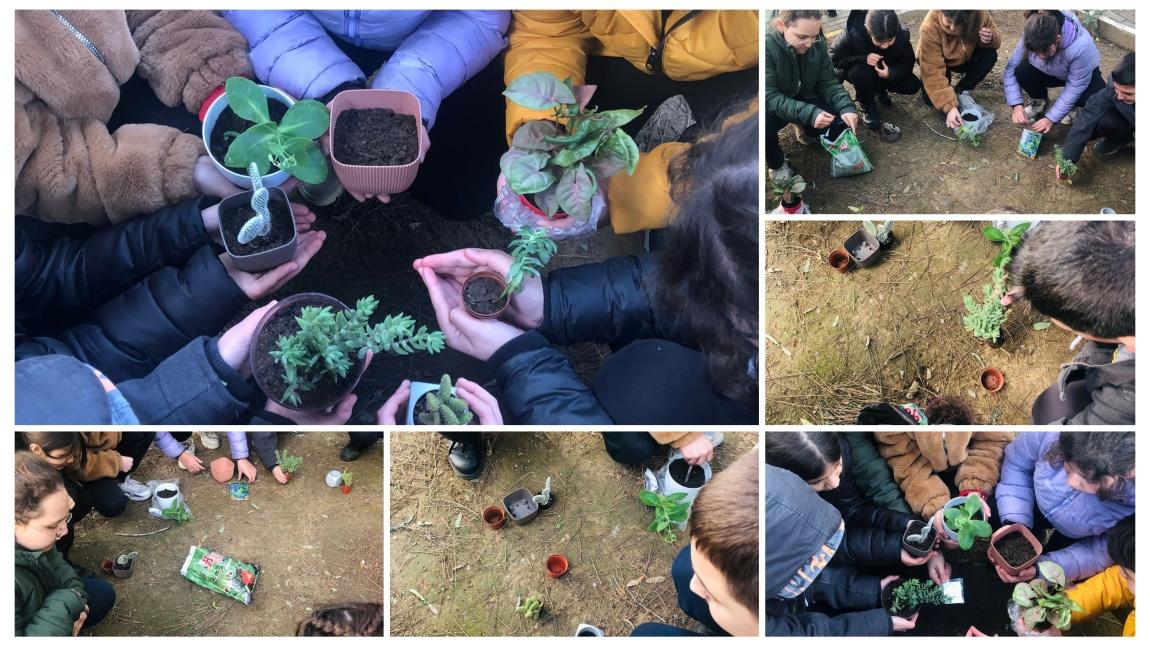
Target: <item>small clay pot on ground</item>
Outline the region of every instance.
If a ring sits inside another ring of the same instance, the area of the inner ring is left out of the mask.
[[[904,619],[913,616],[921,607],[921,605],[910,608],[906,608],[896,612],[892,612],[890,608],[895,589],[907,579],[899,578],[889,583],[886,588],[882,591],[881,600],[882,607],[887,613]]]
[[[499,318],[509,305],[510,295],[501,295],[506,286],[506,280],[498,274],[493,272],[483,271],[472,275],[465,280],[462,289],[463,302],[467,312],[475,318],[486,319]]]
[[[213,460],[210,464],[210,471],[212,478],[218,482],[223,483],[229,482],[233,477],[235,469],[235,463],[228,457],[220,457]],[[161,490],[160,494],[167,493]]]
[[[352,490],[352,486],[344,484],[343,483],[340,487],[342,493],[346,495],[346,494],[350,494]]]
[[[509,518],[516,525],[524,525],[534,520],[539,514],[539,505],[534,501],[532,493],[526,488],[520,488],[504,497],[503,504]]]
[[[859,229],[844,242],[844,247],[849,255],[859,267],[867,267],[875,263],[878,259],[881,245],[875,237],[864,229]]]
[[[410,92],[390,90],[366,89],[341,92],[331,102],[331,126],[328,133],[333,168],[345,188],[356,193],[379,195],[403,192],[412,184],[418,171],[424,147],[420,128],[421,114],[419,100]]]
[[[292,336],[300,330],[296,320],[305,306],[330,307],[334,313],[350,309],[339,300],[324,294],[309,292],[290,296],[282,300],[260,320],[256,328],[249,356],[251,370],[258,386],[269,398],[290,409],[302,411],[328,410],[356,388],[366,368],[364,360],[358,359],[343,379],[336,381],[326,376],[318,381],[314,389],[300,393],[301,404],[294,405],[281,401],[287,385],[283,380],[283,367],[271,357],[270,353],[278,348],[279,336]]]
[[[489,506],[482,511],[482,516],[483,520],[488,527],[493,530],[497,530],[503,527],[506,522],[506,515],[503,509],[497,506]]]
[[[828,256],[828,264],[833,268],[840,273],[846,273],[850,266],[851,260],[850,256],[845,249],[841,248],[832,251]]]
[[[1017,576],[1024,570],[1034,564],[1042,553],[1042,545],[1028,528],[1020,524],[1012,524],[1000,528],[992,535],[988,552],[988,558],[1012,576]]]
[[[980,383],[984,389],[992,393],[998,392],[1004,386],[1005,380],[1003,373],[995,368],[991,367],[985,369],[980,376]]]
[[[921,543],[911,542],[907,537],[919,534],[924,527],[928,526],[928,522],[913,520],[904,532],[902,538],[902,548],[915,557],[920,557],[924,556],[932,551],[938,538],[938,531],[932,526],[928,535],[925,541]]]
[[[204,118],[201,133],[205,147],[218,170],[231,182],[242,188],[251,188],[251,181],[247,169],[229,168],[224,165],[227,151],[235,137],[227,136],[227,133],[243,133],[256,124],[241,118],[232,111],[226,94],[220,94],[209,107]],[[278,124],[294,101],[290,96],[278,89],[263,85],[259,86],[267,98],[269,117]],[[288,179],[289,174],[273,165],[268,173],[262,177],[263,186],[270,188],[284,183]]]
[[[558,579],[568,571],[569,565],[568,559],[564,556],[560,554],[553,554],[548,557],[546,561],[546,567],[549,578]]]
[[[293,212],[286,193],[278,188],[269,188],[268,208],[271,219],[271,227],[269,233],[245,243],[238,242],[238,235],[244,224],[257,214],[251,204],[252,191],[241,192],[224,199],[219,205],[218,212],[221,237],[225,248],[236,267],[243,271],[254,273],[265,271],[283,264],[294,258],[297,244],[297,233]]]

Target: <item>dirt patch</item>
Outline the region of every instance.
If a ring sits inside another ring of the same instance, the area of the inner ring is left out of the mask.
[[[972,337],[962,326],[964,294],[981,299],[982,285],[991,279],[991,262],[999,248],[982,237],[983,222],[942,222],[898,221],[893,231],[897,241],[870,267],[839,274],[826,264],[827,255],[862,225],[856,221],[768,223],[766,227],[766,332],[779,343],[768,342],[766,352],[766,423],[794,424],[800,422],[854,424],[862,406],[883,401],[924,403],[936,395],[961,397],[972,409],[976,424],[1029,424],[1031,404],[1041,391],[1056,381],[1060,365],[1076,354],[1067,348],[1074,336],[1053,326],[1037,332],[1031,324],[1042,319],[1023,305],[1012,307],[1003,331],[1006,341],[997,350]],[[978,381],[988,365],[1003,371],[1007,383],[998,393],[986,393]]]
[[[450,636],[572,635],[580,622],[598,625],[610,636],[625,636],[640,622],[661,622],[698,630],[698,626],[679,611],[669,566],[680,549],[687,544],[685,535],[672,545],[647,530],[653,512],[637,500],[642,484],[642,470],[618,465],[606,453],[600,433],[585,432],[487,434],[484,443],[487,464],[479,480],[468,482],[454,476],[446,460],[448,442],[435,433],[393,433],[390,442],[391,468],[390,547],[391,635]],[[482,522],[481,511],[491,505],[501,505],[504,495],[524,486],[538,493],[550,475],[557,501],[530,524],[492,531]],[[757,433],[727,433],[712,465],[717,470],[752,448],[757,440]],[[538,594],[545,610],[538,620],[529,620],[513,612],[518,598]],[[567,557],[571,568],[561,579],[550,579],[545,568],[546,557],[559,552]],[[427,601],[426,605],[411,590],[417,590]]]
[[[334,136],[333,153],[336,159],[345,164],[368,166],[396,166],[410,164],[418,156],[419,144],[414,116],[395,112],[386,108],[352,109],[341,112],[337,121]]]
[[[1135,151],[1132,146],[1103,159],[1088,144],[1072,186],[1058,183],[1054,175],[1054,145],[1063,143],[1071,128],[1057,123],[1043,139],[1036,159],[1029,160],[1016,151],[1023,129],[1011,123],[1011,115],[1003,94],[1003,71],[1022,32],[1022,11],[992,11],[993,18],[1004,36],[995,68],[972,94],[976,101],[997,116],[977,148],[945,138],[955,136],[945,125],[943,114],[926,106],[918,95],[892,95],[894,107],[880,109],[882,118],[902,128],[902,137],[895,143],[882,143],[877,133],[860,126],[859,138],[875,169],[870,174],[836,180],[830,176],[830,157],[820,146],[806,147],[796,142],[789,128],[780,132],[781,143],[793,168],[807,180],[808,188],[803,196],[815,213],[983,213],[1008,206],[1024,213],[1096,213],[1104,206],[1123,214],[1135,212]],[[1106,41],[1097,41],[1104,79],[1128,51]],[[912,43],[917,44],[919,27],[926,11],[900,13],[900,18],[910,29]],[[1060,89],[1052,89],[1049,98],[1056,99]],[[853,85],[843,84],[853,96]],[[767,208],[776,206],[772,199]]]
[[[71,560],[98,571],[101,560],[132,549],[141,553],[132,578],[111,580],[118,596],[113,612],[97,627],[84,633],[101,636],[265,636],[294,634],[296,624],[316,606],[343,601],[383,602],[383,504],[382,441],[352,464],[339,462],[338,453],[347,440],[346,433],[282,433],[279,445],[305,460],[288,485],[281,485],[253,458],[259,472],[247,502],[230,500],[225,485],[212,480],[207,471],[192,476],[152,447],[133,477],[139,480],[178,478],[194,520],[180,525],[148,516],[146,502],[130,503],[125,514],[112,520],[91,515],[79,523]],[[250,607],[192,584],[178,573],[192,545],[206,546],[262,567]],[[348,496],[323,483],[326,472],[334,467],[353,470],[356,484]],[[207,462],[229,453],[221,433],[221,448],[206,452],[197,440],[197,455]],[[167,531],[144,537],[120,537],[115,533],[144,533],[171,526]]]

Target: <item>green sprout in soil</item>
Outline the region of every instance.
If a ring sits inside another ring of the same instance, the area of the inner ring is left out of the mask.
[[[963,505],[945,509],[944,514],[945,524],[953,531],[958,532],[958,542],[961,549],[970,550],[976,537],[989,538],[992,532],[990,524],[984,520],[974,518],[974,516],[983,512],[981,501],[977,495],[971,494],[966,499]]]
[[[441,379],[438,390],[426,393],[425,399],[427,410],[419,413],[419,423],[425,425],[468,425],[474,417],[465,401],[452,394],[451,377],[445,373]]]
[[[341,482],[343,486],[351,487],[353,482],[353,471],[340,471]]]
[[[275,450],[276,462],[284,472],[291,474],[296,472],[302,466],[303,458],[299,456],[293,456],[286,450]]]
[[[950,600],[943,588],[933,581],[916,579],[910,579],[897,584],[893,592],[889,609],[892,614],[925,605],[944,605]]]
[[[164,519],[173,520],[180,524],[192,520],[192,515],[190,510],[185,504],[181,502],[165,509],[160,513]]]
[[[540,276],[540,270],[544,268],[557,251],[557,247],[554,241],[550,240],[546,230],[525,226],[520,228],[514,240],[509,244],[508,248],[513,261],[507,275],[506,285],[500,297],[506,297],[521,290],[524,278]]]
[[[981,144],[981,134],[976,132],[969,126],[965,124],[955,129],[955,133],[960,143],[964,143],[973,148],[978,148]]]
[[[690,502],[683,502],[687,495],[683,492],[666,495],[644,490],[638,495],[644,505],[654,508],[655,518],[649,526],[648,530],[659,534],[667,544],[674,544],[678,538],[676,528],[688,518]]]
[[[1072,184],[1072,178],[1078,171],[1078,167],[1076,163],[1066,158],[1061,146],[1054,146],[1056,166],[1059,176]]]
[[[1041,577],[1030,582],[1023,582],[1016,584],[1011,598],[1020,606],[1022,623],[1027,631],[1033,631],[1040,623],[1047,622],[1059,630],[1064,630],[1069,627],[1072,612],[1082,612],[1082,608],[1065,593],[1066,580],[1063,568],[1053,561],[1045,560],[1039,562],[1037,567]]]
[[[1000,302],[1006,291],[1006,268],[1011,261],[1013,252],[1030,226],[1030,222],[1022,222],[1005,232],[992,226],[983,228],[983,235],[989,241],[1002,244],[993,261],[992,283],[983,284],[983,299],[981,303],[976,303],[971,295],[967,294],[964,298],[964,304],[968,312],[963,318],[963,326],[976,338],[995,344],[1000,337],[1002,327],[1007,319],[1009,312]]]

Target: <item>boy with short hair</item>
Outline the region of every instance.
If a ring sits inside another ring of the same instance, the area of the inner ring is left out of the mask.
[[[1063,155],[1071,161],[1077,164],[1088,141],[1099,138],[1093,150],[1100,155],[1111,155],[1133,141],[1135,128],[1135,53],[1130,51],[1114,69],[1107,87],[1091,96],[1075,120],[1063,146]]]

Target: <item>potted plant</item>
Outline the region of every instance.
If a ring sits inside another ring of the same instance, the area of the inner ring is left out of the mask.
[[[257,326],[250,353],[251,369],[258,385],[270,398],[289,408],[304,411],[326,410],[354,390],[366,367],[365,358],[368,352],[389,352],[403,356],[418,351],[436,354],[446,345],[443,333],[415,325],[414,319],[403,314],[387,315],[381,323],[370,325],[369,320],[379,303],[372,295],[359,299],[354,310],[328,295],[302,292],[281,301],[264,316]]]
[[[885,247],[894,242],[893,229],[894,221],[884,221],[880,226],[870,221],[863,221],[863,227],[871,236],[877,240],[880,246]]]
[[[1005,232],[991,225],[983,229],[983,236],[989,241],[1001,244],[999,252],[992,261],[992,282],[983,285],[983,303],[976,303],[971,295],[964,295],[964,304],[968,313],[963,319],[964,327],[976,337],[984,341],[993,347],[1000,347],[1005,340],[1001,333],[1001,329],[1008,316],[1008,310],[1000,302],[1007,290],[1006,281],[1006,268],[1011,262],[1013,251],[1021,241],[1030,226],[1030,222],[1021,222]]]
[[[513,524],[518,526],[526,524],[532,521],[538,516],[540,508],[533,498],[533,494],[525,487],[509,493],[503,500],[503,504]]]
[[[220,235],[226,251],[238,269],[253,273],[262,272],[282,264],[294,258],[297,246],[297,233],[294,216],[287,194],[278,187],[265,188],[255,163],[251,163],[249,167],[252,190],[231,195],[220,202],[218,209]]]
[[[578,99],[570,78],[563,82],[547,71],[522,75],[510,83],[503,93],[512,102],[532,110],[552,111],[552,118],[525,122],[515,131],[509,150],[501,157],[500,167],[509,190],[521,197],[522,204],[539,218],[552,220],[569,216],[584,223],[592,216],[596,199],[602,202],[606,179],[622,171],[632,174],[639,160],[639,152],[634,140],[620,128],[640,115],[643,110],[622,109],[602,111],[585,107],[589,94],[581,90],[583,101]]]
[[[982,373],[980,377],[980,383],[982,387],[991,393],[999,392],[1005,383],[1005,378],[1002,372],[996,368],[988,367]]]
[[[1019,576],[1021,572],[1034,564],[1042,553],[1042,545],[1029,529],[1025,526],[1020,524],[1012,524],[1000,528],[993,533],[988,551],[988,558],[1012,576]]]
[[[543,609],[541,600],[534,594],[528,596],[525,600],[517,599],[515,612],[522,614],[524,618],[536,620],[538,619]]]
[[[513,262],[505,279],[494,272],[487,271],[477,272],[466,279],[462,287],[463,302],[468,313],[477,318],[498,318],[507,308],[511,294],[521,291],[523,279],[530,277],[537,277],[557,251],[555,242],[550,240],[546,229],[522,226],[508,247]]]
[[[316,141],[329,127],[329,111],[322,103],[312,100],[295,101],[285,93],[277,89],[257,84],[243,77],[232,77],[225,82],[225,91],[208,108],[202,125],[202,137],[213,161],[222,174],[238,186],[251,189],[251,181],[247,174],[249,164],[255,163],[265,186],[274,187],[283,183],[289,175],[308,183],[322,183],[327,175],[327,162]]]
[[[908,618],[914,615],[923,605],[945,605],[950,599],[940,585],[932,581],[917,579],[898,579],[888,584],[882,593],[882,606],[892,615],[904,618]]]
[[[346,495],[350,493],[352,489],[353,479],[353,472],[349,471],[341,471],[341,484],[340,488],[342,493]]]
[[[878,260],[878,253],[881,246],[879,240],[865,228],[855,232],[844,244],[846,250],[856,264],[860,267],[868,267]]]
[[[972,547],[976,537],[987,538],[991,536],[991,526],[985,519],[985,515],[980,497],[974,493],[965,497],[956,497],[947,502],[943,509],[944,529],[950,538],[957,541],[961,549],[968,550]]]
[[[974,131],[974,129],[966,124],[964,124],[955,129],[955,133],[959,142],[966,144],[973,148],[978,148],[981,143],[981,134]]]
[[[503,527],[506,521],[506,515],[503,509],[497,506],[489,506],[483,510],[481,515],[483,520],[488,527],[493,530],[497,530]]]
[[[828,264],[833,268],[840,273],[846,273],[850,266],[851,258],[845,248],[839,248],[830,252],[828,256]]]
[[[342,185],[351,192],[374,195],[400,193],[408,189],[416,177],[425,149],[420,127],[422,118],[419,100],[410,92],[376,89],[342,91],[331,102],[329,138],[332,165]]]
[[[456,390],[452,387],[450,375],[444,373],[438,385],[421,382],[413,382],[408,400],[407,424],[412,425],[466,425],[477,423],[477,419],[470,410],[466,402],[456,396]]]
[[[938,538],[938,532],[930,523],[913,519],[904,531],[902,538],[902,547],[906,552],[914,557],[923,557],[932,551]]]
[[[688,519],[691,501],[686,500],[687,496],[686,492],[678,492],[668,495],[645,490],[640,492],[639,497],[643,504],[654,509],[655,518],[649,526],[648,531],[654,532],[660,535],[666,543],[671,544],[675,543],[678,537],[676,530]]]
[[[1063,630],[1069,627],[1072,613],[1082,611],[1081,607],[1066,594],[1066,585],[1065,574],[1061,566],[1052,561],[1043,561],[1038,563],[1038,571],[1042,578],[1029,582],[1016,583],[1011,599],[1017,604],[1020,611],[1020,622],[1026,632],[1046,630],[1052,627]]]
[[[546,561],[546,568],[549,578],[558,579],[568,571],[569,565],[568,559],[563,554],[553,554],[548,557]]]
[[[296,471],[300,469],[303,461],[302,457],[292,455],[286,450],[275,450],[276,462],[284,473],[287,480],[289,481]]]
[[[1073,184],[1072,177],[1078,172],[1078,167],[1076,163],[1071,161],[1065,157],[1061,146],[1055,146],[1056,178],[1069,184]]]

